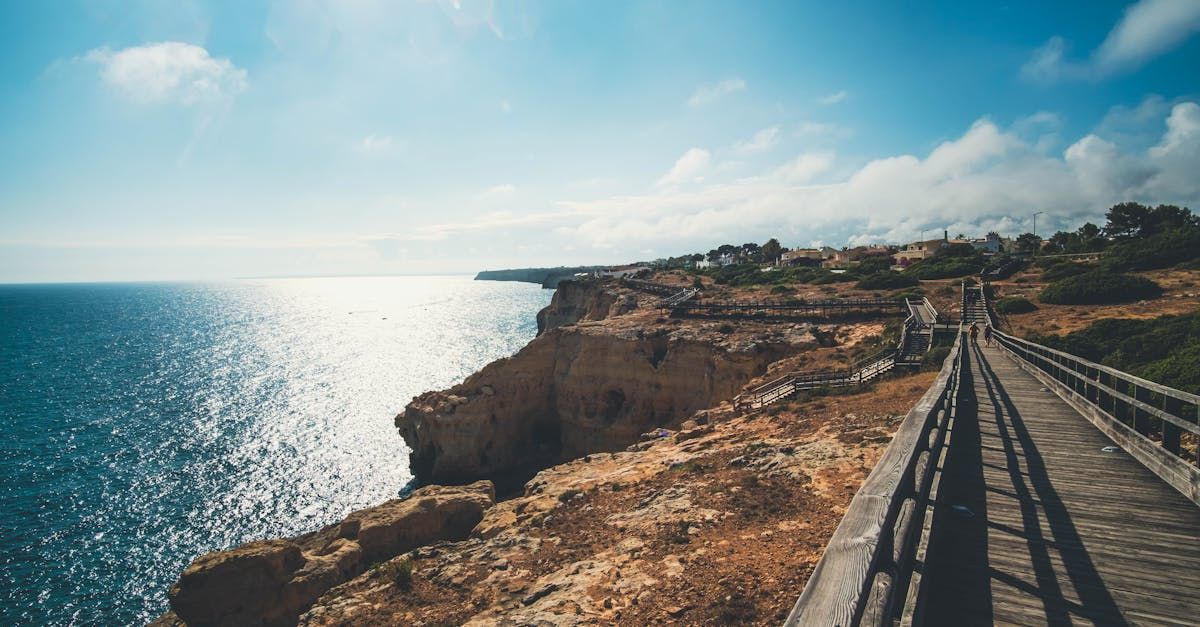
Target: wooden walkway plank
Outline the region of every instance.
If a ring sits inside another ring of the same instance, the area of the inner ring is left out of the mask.
[[[930,588],[926,623],[936,625],[1010,624],[1195,625],[1200,623],[1200,509],[1123,451],[1103,452],[1112,442],[1082,416],[996,348],[977,347],[969,352],[970,366],[964,373],[964,389],[973,394],[976,420],[964,419],[947,467],[946,504],[968,506],[974,516],[949,516],[940,545],[925,567]]]

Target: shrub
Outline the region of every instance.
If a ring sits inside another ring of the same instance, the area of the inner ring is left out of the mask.
[[[773,294],[781,294],[786,295],[795,293],[796,290],[790,287],[783,285],[778,285],[771,288],[770,293]]]
[[[1113,271],[1147,270],[1165,268],[1200,258],[1200,228],[1181,228],[1149,236],[1122,242],[1111,246],[1102,261],[1102,265],[1106,270]]]
[[[1031,312],[1037,309],[1036,305],[1024,298],[1018,297],[1005,297],[996,301],[994,305],[995,309],[999,312],[1007,314],[1018,314]]]
[[[1081,330],[1062,336],[1048,336],[1032,338],[1038,342],[1092,361],[1096,361],[1159,383],[1194,393],[1200,392],[1200,312],[1179,316],[1165,316],[1152,320],[1129,319],[1102,319]]]
[[[412,584],[414,568],[414,564],[411,557],[405,557],[401,559],[385,562],[378,562],[373,564],[369,569],[368,574],[372,577],[382,577],[390,580],[395,584],[403,588],[408,589]]]
[[[1156,298],[1162,295],[1162,288],[1151,280],[1139,276],[1098,272],[1092,272],[1067,278],[1051,284],[1044,289],[1038,297],[1041,302],[1055,304],[1116,304]]]
[[[1041,277],[1044,281],[1051,282],[1056,281],[1070,277],[1088,273],[1096,270],[1095,266],[1077,263],[1060,263],[1049,266],[1046,270],[1042,272]]]
[[[916,286],[919,282],[915,277],[891,271],[886,271],[870,275],[858,281],[856,287],[860,289],[872,290],[881,289],[898,289]]]
[[[922,261],[909,266],[905,273],[919,279],[928,280],[936,279],[955,278],[978,273],[981,269],[983,264],[974,260],[966,260],[959,258],[940,259],[935,258],[932,260]]]
[[[1149,380],[1194,393],[1200,393],[1200,343],[1193,343],[1185,347],[1171,352],[1165,357],[1134,369],[1136,375]]]
[[[951,348],[947,346],[937,346],[932,348],[922,356],[921,363],[921,369],[926,371],[935,370],[940,370],[943,364],[950,352]]]

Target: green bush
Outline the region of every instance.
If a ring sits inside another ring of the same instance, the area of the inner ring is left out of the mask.
[[[1098,271],[1069,277],[1053,283],[1046,287],[1038,297],[1041,302],[1055,304],[1115,304],[1157,298],[1163,293],[1159,285],[1150,280],[1139,276],[1101,272]]]
[[[1042,272],[1041,277],[1044,281],[1051,282],[1056,281],[1070,277],[1088,273],[1096,270],[1095,266],[1078,263],[1060,263],[1049,266],[1046,270]]]
[[[1148,270],[1165,268],[1200,258],[1200,228],[1190,227],[1172,230],[1157,234],[1121,242],[1110,247],[1102,262],[1103,267],[1110,271]]]
[[[984,265],[979,259],[954,257],[947,258],[935,257],[935,258],[918,262],[910,266],[905,270],[905,274],[924,280],[955,278],[978,273]]]
[[[995,309],[999,312],[1007,314],[1018,314],[1031,312],[1037,309],[1036,305],[1024,298],[1018,297],[1005,297],[996,301],[994,305]]]
[[[890,271],[886,271],[876,273],[861,279],[855,286],[859,289],[871,290],[882,289],[901,289],[918,285],[918,280],[914,277],[899,273]]]
[[[1152,320],[1129,319],[1104,319],[1095,322],[1085,329],[1062,336],[1048,336],[1032,338],[1037,342],[1166,385],[1194,393],[1200,393],[1200,312],[1179,316],[1165,316]]]
[[[935,370],[940,370],[945,360],[950,353],[951,347],[945,346],[937,346],[932,348],[922,356],[921,363],[921,369],[926,371]]]

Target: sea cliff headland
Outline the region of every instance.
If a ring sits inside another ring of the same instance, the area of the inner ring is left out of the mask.
[[[158,624],[582,624],[726,621],[772,624],[787,613],[854,492],[883,450],[899,421],[928,385],[930,373],[901,376],[843,395],[806,394],[759,412],[735,408],[731,401],[742,390],[796,369],[836,367],[879,344],[890,320],[808,321],[691,319],[668,316],[659,307],[660,298],[618,281],[592,279],[560,283],[550,305],[538,314],[539,335],[514,356],[494,362],[452,388],[420,394],[394,420],[409,448],[412,472],[424,486],[409,496],[352,514],[348,519],[298,538],[256,542],[198,557],[171,590],[172,610]],[[713,295],[750,298],[760,293],[706,285]],[[654,280],[688,288],[689,276],[664,274]]]

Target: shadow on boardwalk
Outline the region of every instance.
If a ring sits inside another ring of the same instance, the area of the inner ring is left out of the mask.
[[[964,370],[963,388],[973,409],[956,426],[954,453],[947,463],[951,484],[945,494],[948,504],[966,506],[973,515],[951,513],[938,553],[940,561],[929,564],[934,593],[929,606],[929,624],[943,625],[984,624],[1003,622],[1059,625],[1082,621],[1108,625],[1127,625],[1076,525],[1070,509],[1060,496],[1027,421],[987,358],[1004,359],[996,352],[973,345],[968,355],[970,367]]]

